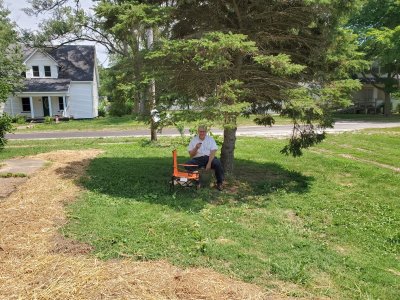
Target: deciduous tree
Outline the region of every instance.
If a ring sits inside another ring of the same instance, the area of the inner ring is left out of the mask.
[[[22,61],[22,55],[19,47],[17,43],[17,35],[9,18],[8,19],[9,11],[3,7],[3,0],[0,0],[0,104],[6,101],[8,97],[18,90],[22,89],[22,78],[21,73],[25,70]],[[5,114],[0,114],[0,150],[3,149],[7,141],[5,138],[5,132],[12,132],[11,118]]]
[[[9,11],[4,8],[2,0],[0,0],[0,102],[4,102],[14,92],[22,87],[22,78],[21,74],[25,69],[22,63],[22,55],[21,50],[17,42],[17,34],[13,28],[13,25],[8,17]]]
[[[400,2],[396,0],[387,0],[383,1],[377,0],[363,0],[359,11],[349,20],[349,26],[359,35],[360,49],[365,52],[367,58],[370,62],[370,69],[363,73],[365,79],[370,73],[373,77],[372,84],[377,88],[383,91],[385,95],[384,106],[384,113],[387,117],[391,112],[391,94],[395,93],[400,91],[399,80],[400,58]]]

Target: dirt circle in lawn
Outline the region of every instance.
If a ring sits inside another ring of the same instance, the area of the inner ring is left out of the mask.
[[[66,223],[65,204],[76,199],[81,191],[75,180],[84,175],[89,162],[102,153],[99,149],[78,151],[56,151],[38,155],[29,159],[40,160],[47,163],[20,183],[12,193],[0,201],[0,276],[2,283],[0,287],[0,299],[7,299],[289,299],[279,291],[267,291],[256,285],[243,282],[206,268],[194,268],[182,269],[164,261],[139,262],[128,259],[119,259],[102,261],[91,255],[91,246],[67,239],[59,234],[59,229]]]

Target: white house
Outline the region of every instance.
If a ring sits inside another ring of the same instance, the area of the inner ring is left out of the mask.
[[[13,116],[22,115],[32,119],[41,118],[48,116],[60,116],[78,119],[89,118],[94,118],[98,116],[98,104],[99,100],[98,91],[99,77],[96,62],[96,52],[94,46],[72,45],[66,45],[55,48],[41,49],[24,49],[24,62],[27,71],[23,74],[26,78],[23,90],[8,98],[7,101],[3,107],[3,111]]]
[[[354,105],[353,108],[354,112],[367,113],[383,113],[383,108],[385,100],[385,93],[383,90],[384,85],[382,81],[374,77],[372,72],[364,75],[359,74],[355,76],[354,75],[354,79],[359,79],[362,85],[361,90],[353,94],[353,101]],[[381,74],[380,67],[375,63],[371,69],[375,74],[379,74],[379,78],[387,78],[387,74]],[[397,111],[400,103],[399,99],[391,95],[391,99],[392,109]],[[400,76],[396,75],[397,80],[397,84],[400,85]]]

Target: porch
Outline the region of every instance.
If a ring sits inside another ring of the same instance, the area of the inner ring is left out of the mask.
[[[384,100],[378,99],[367,99],[363,98],[365,99],[354,99],[353,103],[354,103],[352,107],[351,108],[353,113],[360,114],[382,114],[383,112]]]
[[[52,95],[44,93],[40,95],[34,95],[20,94],[13,97],[9,99],[9,103],[6,104],[8,113],[14,116],[20,115],[26,117],[27,120],[39,120],[49,116],[52,117],[62,117],[69,118],[69,112],[67,95],[65,94]]]

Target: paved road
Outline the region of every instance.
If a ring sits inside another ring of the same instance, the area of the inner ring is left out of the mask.
[[[27,139],[70,139],[74,138],[125,137],[150,137],[150,130],[142,129],[137,130],[113,130],[91,131],[63,131],[41,132],[23,133],[7,134],[6,138],[10,140]],[[238,128],[237,133],[238,136],[251,136],[274,137],[286,137],[290,135],[292,128],[290,125],[277,125],[272,127],[256,126],[242,126]],[[393,122],[389,123],[379,122],[364,122],[342,121],[336,123],[334,128],[325,130],[329,133],[336,133],[359,130],[369,128],[381,128],[400,127],[400,122]],[[159,136],[179,136],[178,130],[174,129],[168,128],[163,130]],[[223,131],[220,129],[211,130],[214,134],[221,135]]]

